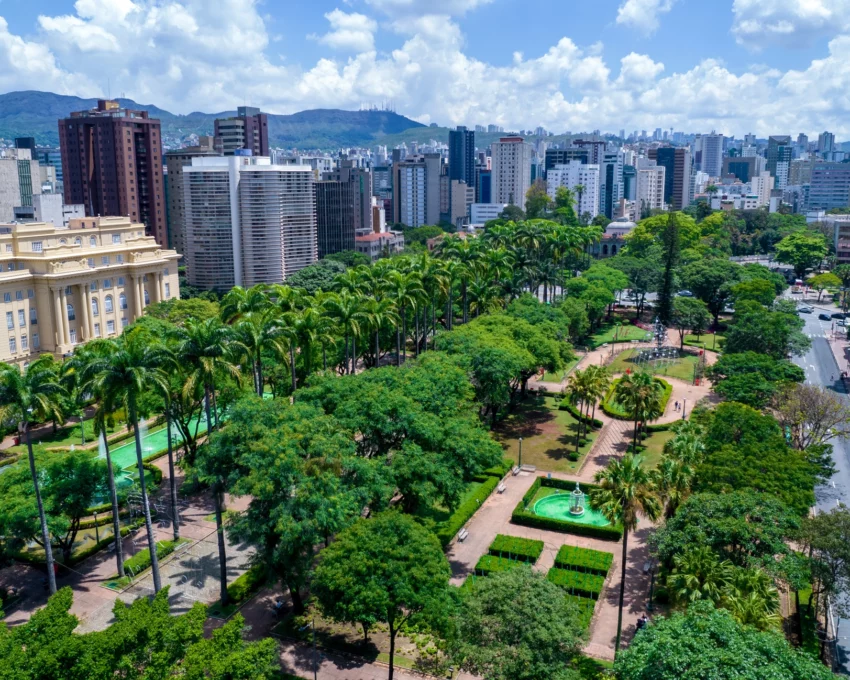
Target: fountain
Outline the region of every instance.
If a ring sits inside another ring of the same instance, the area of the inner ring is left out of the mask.
[[[569,510],[570,514],[575,517],[581,517],[585,512],[585,494],[580,489],[579,482],[576,482],[576,488],[571,493],[571,502]]]
[[[139,437],[143,453],[143,457],[145,457],[153,452],[153,448],[147,440],[148,430],[146,422],[140,419],[138,423]]]

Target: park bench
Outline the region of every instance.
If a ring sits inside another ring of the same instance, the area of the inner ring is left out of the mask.
[[[506,490],[506,486],[504,483],[500,483],[497,488],[497,492],[500,494],[501,494]]]
[[[462,542],[468,537],[469,533],[467,529],[463,528],[462,528],[458,534],[458,542]]]
[[[512,468],[512,472],[513,476],[514,476],[518,475],[520,471],[520,467],[517,465]]]

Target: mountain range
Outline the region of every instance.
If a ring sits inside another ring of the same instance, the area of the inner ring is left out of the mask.
[[[335,150],[344,147],[377,145],[386,136],[396,136],[426,127],[420,123],[390,111],[373,110],[351,111],[331,109],[317,109],[286,115],[269,114],[269,141],[272,148],[282,148]],[[96,107],[98,100],[38,91],[16,91],[0,95],[0,137],[9,140],[19,137],[34,137],[39,145],[58,146],[58,120],[67,116],[73,111],[87,110]],[[132,100],[121,98],[117,100],[122,107],[148,111],[151,117],[161,120],[163,142],[178,147],[180,142],[193,133],[198,135],[213,134],[214,119],[235,115],[235,111],[212,113],[194,112],[187,114],[173,114],[154,105],[139,104]]]

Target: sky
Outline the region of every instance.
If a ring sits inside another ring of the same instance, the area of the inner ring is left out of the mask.
[[[415,121],[451,126],[495,123],[514,130],[543,127],[556,133],[599,130],[613,132],[660,128],[696,132],[814,135],[825,130],[850,139],[850,0],[403,0],[4,0],[0,0],[0,92],[34,89],[87,97],[124,96],[177,113],[228,111],[244,103],[272,113],[288,113],[315,108],[353,109],[388,104]]]

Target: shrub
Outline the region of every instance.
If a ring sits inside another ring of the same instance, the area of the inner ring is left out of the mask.
[[[544,548],[544,542],[539,540],[528,539],[498,534],[489,548],[490,555],[509,558],[531,563],[536,562]]]
[[[574,451],[569,451],[567,455],[569,461],[573,462],[577,462],[580,458],[580,454],[578,452]]]
[[[631,420],[631,416],[627,413],[615,405],[614,398],[615,389],[620,380],[619,378],[612,381],[611,385],[601,405],[603,411],[610,417],[621,420]],[[663,391],[661,397],[661,411],[665,409],[670,397],[672,393],[672,384],[655,376],[654,380],[662,385]]]
[[[146,548],[124,561],[125,575],[132,576],[143,571],[151,566],[150,550]],[[180,545],[186,542],[184,538],[177,541],[160,541],[156,543],[157,549],[157,557],[161,559],[172,553]]]
[[[156,466],[151,463],[143,463],[143,467],[146,473],[146,477],[150,474],[150,481],[157,486],[161,484],[163,477],[163,472]]]
[[[559,550],[555,559],[555,566],[561,569],[580,571],[603,576],[607,576],[613,561],[613,554],[605,552],[568,545],[563,545]]]
[[[266,570],[262,565],[256,564],[249,568],[245,573],[238,577],[231,583],[227,587],[228,596],[231,604],[238,604],[245,601],[250,597],[265,583],[266,577]]]
[[[500,478],[490,476],[484,481],[473,497],[459,506],[447,520],[439,525],[435,533],[444,548],[473,515],[500,483]]]
[[[568,570],[553,567],[547,574],[547,579],[551,582],[563,588],[573,595],[580,595],[596,599],[601,592],[604,586],[604,577],[599,575]]]
[[[527,508],[541,486],[571,490],[575,488],[575,483],[568,480],[542,478],[538,477],[512,513],[511,521],[515,524],[554,531],[598,538],[605,540],[619,541],[622,537],[622,525],[595,526],[557,519],[538,516]],[[582,487],[586,492],[597,487],[589,484],[583,484]]]
[[[488,477],[496,477],[501,479],[513,468],[514,463],[510,458],[505,458],[498,464],[481,472],[481,473],[473,477],[473,481],[480,482],[486,482]]]
[[[498,572],[506,571],[524,563],[523,561],[510,559],[505,557],[501,557],[490,554],[482,556],[476,565],[474,572],[477,576],[484,576]]]
[[[69,563],[69,567],[81,562],[103,549],[113,542],[113,536],[111,535],[102,539],[97,543],[72,555],[71,561]],[[121,537],[127,536],[133,530],[141,526],[144,522],[144,518],[138,518],[131,524],[120,528]]]
[[[559,410],[564,410],[574,417],[577,421],[588,424],[591,427],[595,429],[601,429],[604,424],[599,420],[579,413],[578,409],[574,405],[570,403],[569,398],[564,398],[559,405]]]
[[[572,602],[579,608],[579,620],[581,624],[585,629],[589,627],[595,608],[596,600],[576,595],[567,594],[565,597],[567,601]]]
[[[648,433],[653,433],[669,431],[675,423],[666,423],[662,424],[653,424],[644,426],[643,430]],[[668,396],[668,402],[669,400],[669,394]]]

